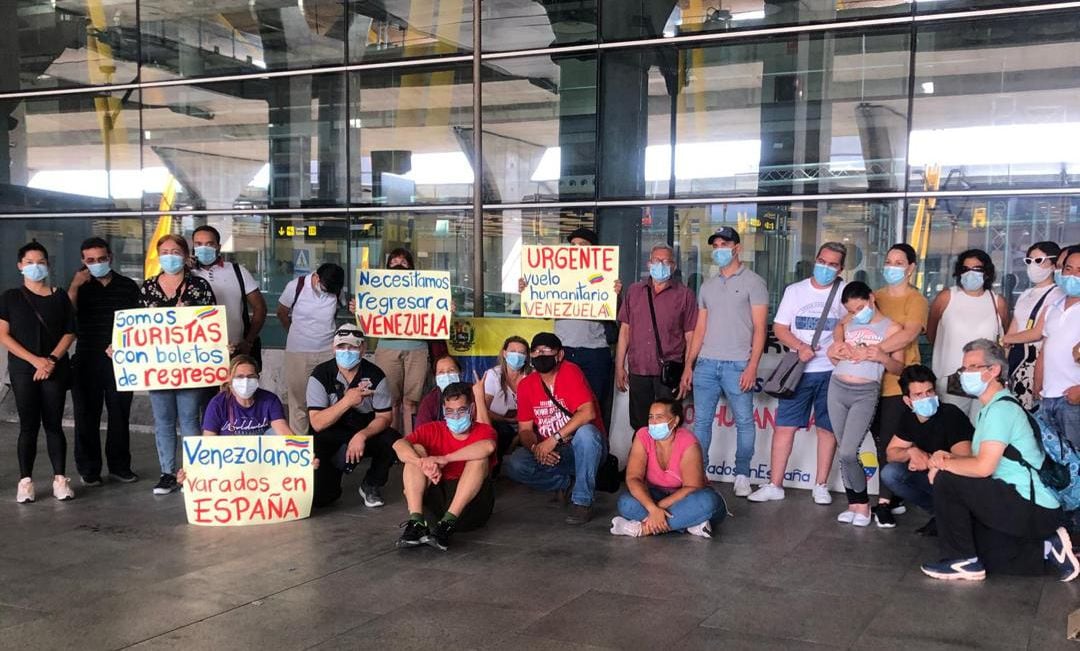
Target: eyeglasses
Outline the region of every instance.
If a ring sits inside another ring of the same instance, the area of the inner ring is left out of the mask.
[[[546,347],[537,347],[531,351],[533,355],[553,355],[557,353],[553,349]]]
[[[1041,256],[1037,257],[1027,257],[1023,258],[1025,265],[1033,265],[1031,264],[1040,265],[1046,261],[1056,260],[1057,256]]]
[[[975,371],[981,369],[987,369],[991,368],[991,365],[982,364],[980,365],[974,365],[966,367],[963,366],[957,369],[957,373],[970,372]]]
[[[469,415],[470,413],[470,407],[461,407],[463,408],[456,409],[444,408],[443,411],[444,415],[448,418],[456,418]]]
[[[334,337],[344,337],[348,336],[360,338],[364,337],[363,333],[359,330],[351,328],[340,328],[334,332]]]

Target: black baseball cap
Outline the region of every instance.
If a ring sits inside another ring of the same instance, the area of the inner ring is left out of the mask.
[[[596,232],[591,229],[582,227],[574,230],[567,236],[566,241],[572,243],[573,239],[579,238],[587,240],[591,245],[596,246],[599,244],[599,238]]]
[[[738,244],[742,241],[738,233],[733,227],[723,227],[708,237],[708,244],[712,245],[717,238]]]
[[[549,332],[540,332],[535,335],[531,341],[530,350],[534,350],[540,347],[546,347],[555,350],[561,350],[563,346],[560,338],[553,333]]]

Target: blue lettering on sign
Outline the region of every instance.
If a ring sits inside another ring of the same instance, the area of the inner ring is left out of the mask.
[[[734,465],[728,464],[726,461],[719,464],[711,464],[706,467],[706,471],[707,475],[726,477],[732,477],[736,474]],[[771,477],[771,473],[768,464],[761,463],[756,466],[750,466],[748,477],[752,480],[761,480],[768,481]],[[784,477],[785,481],[807,483],[811,483],[812,479],[811,474],[798,468],[794,468],[786,473]]]

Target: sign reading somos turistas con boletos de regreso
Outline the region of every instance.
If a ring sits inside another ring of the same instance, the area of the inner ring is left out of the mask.
[[[227,382],[229,358],[225,307],[221,306],[186,306],[178,307],[120,310],[115,313],[112,337],[112,359],[116,385],[119,391],[129,391],[214,387]]]

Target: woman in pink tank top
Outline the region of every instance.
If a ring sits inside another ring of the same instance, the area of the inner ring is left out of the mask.
[[[710,487],[705,477],[701,449],[693,433],[682,427],[683,412],[681,403],[670,399],[658,399],[649,407],[648,426],[637,431],[629,456],[626,471],[627,490],[618,497],[618,515],[612,521],[611,534],[635,537],[680,531],[707,538],[711,537],[711,522],[721,520],[728,513],[723,498]]]

